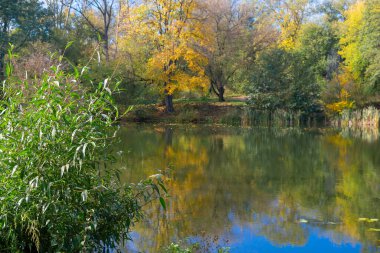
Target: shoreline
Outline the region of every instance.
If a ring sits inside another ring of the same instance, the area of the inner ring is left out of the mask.
[[[319,127],[372,129],[375,130],[380,128],[380,109],[371,106],[359,109],[348,110],[336,115],[329,115],[324,112],[313,113],[308,115],[300,112],[282,109],[278,109],[274,111],[262,110],[258,110],[252,106],[239,103],[224,102],[220,103],[188,103],[177,103],[173,113],[166,113],[164,107],[156,104],[146,105],[135,105],[131,111],[121,119],[122,122],[129,123],[141,123],[156,124],[160,123],[167,124],[188,124],[240,126],[245,127],[264,126],[287,127]]]

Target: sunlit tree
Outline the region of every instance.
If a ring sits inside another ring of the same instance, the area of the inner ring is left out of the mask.
[[[166,112],[174,112],[173,95],[176,91],[191,90],[199,88],[203,89],[208,86],[209,81],[204,72],[204,67],[207,63],[207,59],[198,52],[192,45],[199,42],[202,28],[197,20],[194,16],[197,8],[197,2],[192,0],[175,0],[171,1],[157,0],[148,0],[130,9],[125,21],[124,30],[120,39],[127,42],[124,47],[127,55],[131,55],[142,57],[140,62],[144,65],[139,74],[143,79],[160,87],[161,92],[165,97]],[[142,42],[135,42],[139,39]],[[127,43],[133,41],[131,45]],[[141,43],[145,45],[140,47]]]

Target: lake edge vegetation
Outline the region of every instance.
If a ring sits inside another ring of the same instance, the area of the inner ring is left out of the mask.
[[[0,246],[0,252],[81,252],[97,250],[101,251],[116,248],[129,239],[130,228],[142,217],[142,206],[156,198],[160,199],[161,204],[166,207],[162,195],[166,190],[159,175],[136,184],[123,184],[118,181],[119,170],[105,165],[115,160],[109,150],[118,128],[115,124],[118,117],[118,111],[113,101],[111,88],[107,79],[96,85],[92,91],[83,87],[80,79],[85,77],[86,69],[78,70],[73,74],[67,74],[62,70],[63,58],[58,56],[57,64],[45,71],[40,77],[26,81],[12,75],[11,50],[8,55],[10,61],[6,65],[6,78],[3,84],[1,105],[0,162],[1,166],[0,175]]]

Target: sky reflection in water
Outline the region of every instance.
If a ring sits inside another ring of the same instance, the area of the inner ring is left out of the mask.
[[[380,170],[379,141],[362,133],[353,138],[351,134],[322,130],[313,131],[294,129],[253,129],[193,127],[141,127],[129,126],[122,129],[120,135],[122,139],[114,151],[123,151],[118,162],[115,166],[124,167],[123,179],[128,182],[135,182],[152,174],[156,174],[158,169],[170,168],[171,181],[166,183],[172,197],[168,201],[168,209],[165,213],[157,203],[147,208],[147,219],[137,225],[133,234],[134,242],[129,244],[129,251],[158,252],[166,245],[179,240],[197,241],[207,246],[200,251],[216,249],[221,246],[229,246],[233,252],[379,252],[379,232],[369,231],[380,227],[380,222],[358,222],[359,218],[380,218]]]

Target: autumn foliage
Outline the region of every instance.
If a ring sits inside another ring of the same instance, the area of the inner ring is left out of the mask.
[[[123,92],[116,100],[123,105],[164,102],[167,112],[174,112],[173,98],[202,98],[216,96],[221,103],[232,94],[251,98],[250,103],[258,108],[289,109],[308,114],[328,111],[334,113],[354,107],[362,107],[378,101],[380,90],[380,52],[379,48],[380,34],[380,0],[329,0],[321,2],[306,0],[237,1],[233,0],[95,0],[45,1],[44,5],[35,0],[18,5],[7,0],[1,2],[0,7],[10,6],[9,11],[0,13],[0,72],[4,73],[4,63],[9,42],[14,44],[22,59],[19,63],[27,68],[31,51],[41,59],[49,58],[44,48],[62,52],[69,41],[73,44],[65,53],[65,57],[75,66],[85,66],[91,58],[98,58],[98,63],[91,66],[92,81],[100,81],[109,76],[120,81]],[[26,76],[22,69],[19,76]],[[35,47],[39,43],[45,47]]]

